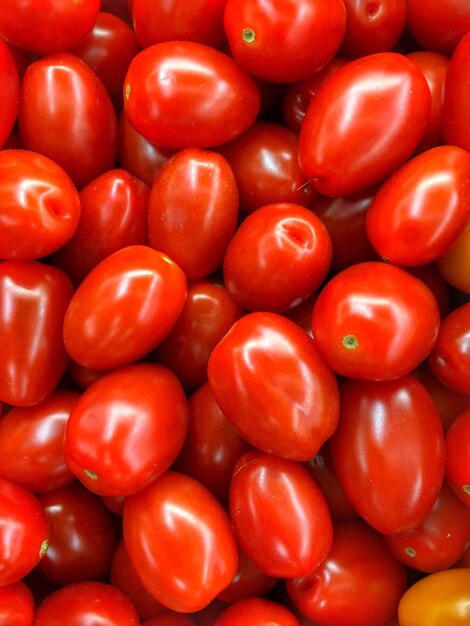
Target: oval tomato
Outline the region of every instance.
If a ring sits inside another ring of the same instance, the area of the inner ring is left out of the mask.
[[[470,29],[470,6],[465,2],[458,0],[430,0],[425,5],[419,0],[407,0],[407,24],[411,34],[422,49],[435,51],[448,55],[452,54],[460,40]]]
[[[229,586],[224,589],[218,596],[219,600],[225,603],[233,603],[243,599],[255,596],[265,596],[276,584],[278,580],[262,572],[245,553],[242,549],[239,549],[238,560],[238,567],[237,572],[234,577]]]
[[[252,626],[264,626],[268,624],[276,624],[276,626],[299,626],[299,622],[291,612],[287,608],[276,602],[267,599],[254,597],[241,600],[224,610],[214,622],[214,626],[244,626],[249,623]]]
[[[461,39],[453,54],[448,67],[445,84],[442,114],[442,131],[445,143],[457,146],[470,151],[470,119],[467,113],[470,103],[470,32]],[[470,23],[470,6],[467,5],[467,23]]]
[[[446,477],[450,485],[459,498],[468,506],[470,506],[470,407],[461,413],[450,426],[446,435]]]
[[[20,80],[14,58],[6,42],[0,39],[0,76],[2,81],[3,89],[2,97],[0,105],[0,148],[4,144],[13,128],[17,117],[20,89]]]
[[[440,273],[449,284],[463,292],[470,294],[470,219],[462,232],[461,232],[456,241],[449,251],[437,260],[437,266]]]
[[[35,604],[33,596],[29,588],[25,583],[21,581],[13,584],[0,587],[0,622],[6,626],[32,626],[35,609]]]

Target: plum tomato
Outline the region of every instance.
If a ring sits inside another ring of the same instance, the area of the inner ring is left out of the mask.
[[[299,626],[299,623],[293,613],[280,603],[264,598],[253,597],[241,600],[233,604],[221,613],[214,623],[214,626],[245,626],[248,624],[251,626],[264,626],[268,624],[274,624],[277,626]]]
[[[457,0],[429,0],[424,6],[421,0],[407,0],[407,25],[414,39],[423,50],[434,51],[451,56],[460,40],[470,29],[470,4]]]
[[[446,477],[449,484],[460,499],[468,506],[470,506],[470,407],[459,414],[450,426],[446,434]]]
[[[452,55],[447,71],[443,95],[442,124],[442,132],[445,143],[463,148],[470,151],[470,122],[467,113],[470,103],[470,32],[463,37]],[[470,5],[464,4],[467,15],[467,21],[470,29]]]
[[[470,295],[470,219],[452,247],[436,261],[437,266],[440,273],[448,284],[465,293]]]
[[[4,145],[14,126],[16,119],[18,108],[20,89],[20,80],[15,60],[6,42],[0,38],[0,75],[2,82],[2,98],[0,104],[0,148]]]
[[[0,623],[4,626],[32,626],[35,609],[35,602],[31,590],[24,582],[20,581],[12,584],[0,587]]]

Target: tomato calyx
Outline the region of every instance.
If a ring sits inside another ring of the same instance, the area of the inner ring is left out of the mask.
[[[255,39],[255,31],[251,28],[244,28],[242,32],[242,37],[243,41],[249,44],[251,44]]]
[[[357,338],[353,335],[345,335],[342,339],[342,344],[346,349],[351,350],[356,350],[358,347],[359,343]]]

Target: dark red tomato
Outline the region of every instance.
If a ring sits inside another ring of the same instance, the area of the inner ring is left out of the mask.
[[[470,505],[470,408],[467,408],[457,417],[448,430],[446,436],[446,478],[452,488],[457,495],[467,506]]]
[[[74,477],[64,461],[63,442],[66,424],[71,411],[80,396],[77,392],[57,390],[52,392],[48,397],[35,406],[25,408],[13,407],[0,421],[0,476],[36,493],[61,487],[73,481]]]
[[[423,50],[435,51],[447,55],[451,55],[461,39],[470,29],[470,5],[460,0],[430,0],[424,5],[421,0],[407,0],[408,15],[407,24],[412,35]]]
[[[71,51],[80,58],[95,71],[111,96],[121,93],[124,81],[129,65],[133,58],[140,50],[135,34],[126,22],[111,13],[100,12],[97,17],[93,29],[85,39]]]
[[[229,330],[234,323],[243,315],[244,311],[221,283],[207,280],[189,282],[186,302],[179,317],[168,336],[157,348],[153,354],[156,361],[168,367],[176,374],[186,390],[191,392],[197,389],[207,381],[207,365],[210,354],[215,346]]]
[[[400,268],[384,263],[371,261],[354,265],[344,270],[331,279],[319,294],[313,310],[312,329],[316,346],[333,370],[344,376],[369,380],[390,380],[408,373],[420,364],[429,353],[437,337],[440,318],[437,303],[429,288],[421,281]]]
[[[53,262],[67,273],[75,284],[80,284],[84,278],[100,261],[121,248],[132,245],[146,245],[148,241],[148,207],[149,189],[146,185],[122,169],[113,169],[101,175],[82,189],[80,195],[81,213],[77,228],[72,238],[53,256]]]
[[[228,501],[230,483],[235,466],[239,459],[251,446],[240,436],[223,414],[217,404],[210,386],[206,383],[193,394],[189,401],[189,423],[188,432],[182,450],[173,466],[176,470],[193,477],[210,490],[217,499],[222,502]]]
[[[396,380],[381,382],[359,381],[346,381],[341,388],[341,408],[339,425],[331,440],[331,449],[334,466],[339,479],[346,493],[357,512],[373,527],[386,535],[414,528],[423,522],[435,503],[444,477],[445,457],[443,429],[437,410],[430,395],[422,384],[411,374]]]
[[[81,390],[85,390],[94,382],[103,376],[106,372],[106,370],[100,370],[84,367],[72,360],[70,360],[67,370],[67,372],[75,385]]]
[[[71,583],[104,579],[109,574],[117,540],[113,521],[109,512],[99,498],[83,487],[80,483],[75,482],[67,486],[40,494],[39,500],[44,508],[49,522],[50,534],[48,550],[37,566],[37,570],[48,579],[61,586]]]
[[[68,53],[47,56],[36,61],[29,66],[23,79],[18,117],[21,137],[26,148],[40,153],[52,159],[68,173],[79,189],[99,175],[114,166],[117,155],[117,120],[112,102],[104,86],[90,67],[75,55]],[[32,23],[29,15],[26,22]]]
[[[34,600],[31,592],[27,585],[23,582],[19,582],[0,587],[0,623],[3,626],[32,626],[35,608]]]
[[[264,596],[271,590],[278,581],[277,579],[270,576],[261,571],[245,553],[242,549],[239,549],[238,560],[238,569],[231,583],[218,595],[218,599],[223,602],[231,604],[239,601],[243,599],[255,596]]]
[[[2,40],[8,48],[13,58],[21,81],[27,68],[32,60],[32,56],[30,53],[15,46],[8,41],[2,38]]]
[[[64,447],[66,461],[72,471],[90,491],[107,496],[126,496],[140,490],[168,469],[180,451],[187,432],[188,414],[187,401],[179,381],[171,371],[160,365],[141,363],[118,369],[107,374],[90,386],[82,395],[73,410],[67,424]]]
[[[260,108],[260,93],[254,81],[229,57],[221,52],[203,44],[185,41],[172,41],[154,45],[139,53],[131,63],[124,84],[124,109],[133,127],[142,135],[156,145],[173,148],[200,147],[212,147],[228,142],[244,132],[254,121]]]
[[[415,64],[423,73],[428,83],[431,95],[431,112],[423,137],[417,150],[425,150],[439,145],[443,143],[441,122],[443,101],[443,90],[449,63],[449,58],[436,52],[424,51],[418,50],[407,55],[407,58]]]
[[[390,51],[394,48],[403,32],[406,24],[407,10],[407,0],[343,0],[347,14],[346,31],[340,49],[342,54],[348,57],[360,57],[375,53]]]
[[[47,551],[49,535],[48,520],[41,504],[36,497],[22,487],[8,480],[0,479],[0,518],[2,522],[0,526],[0,587],[18,582],[34,568]]]
[[[0,155],[0,201],[2,208],[0,216],[0,258],[28,261],[38,259],[54,252],[70,240],[78,225],[81,210],[79,195],[72,181],[66,172],[52,160],[40,154],[27,150],[1,150]]]
[[[445,143],[458,146],[470,151],[470,118],[467,114],[470,104],[470,32],[461,41],[455,50],[448,67],[445,84],[442,114],[442,132]],[[464,4],[468,16],[467,23],[470,19],[470,4]],[[465,31],[470,29],[470,25]]]
[[[407,267],[406,271],[422,281],[432,292],[438,306],[441,318],[445,317],[449,313],[450,307],[450,301],[449,286],[439,272],[435,263],[411,267]]]
[[[72,3],[55,0],[5,0],[2,6],[2,11],[0,17],[0,35],[18,47],[42,55],[47,55],[66,50],[78,44],[92,29],[100,8],[100,0],[76,0]]]
[[[162,341],[174,325],[183,307],[186,296],[186,279],[180,267],[165,255],[146,246],[134,245],[116,251],[95,267],[78,288],[71,301],[64,320],[64,337],[66,348],[71,357],[83,366],[99,369],[109,369],[131,363],[148,353]]]
[[[225,158],[216,152],[192,148],[188,148],[177,153],[160,169],[151,188],[148,217],[150,246],[168,255],[184,270],[187,279],[198,279],[213,273],[221,265],[225,251],[237,227],[238,211],[238,191],[234,175]]]
[[[448,486],[444,484],[439,496],[429,514],[418,527],[385,537],[386,544],[397,559],[409,567],[427,573],[431,573],[448,569],[454,565],[462,556],[470,540],[470,509],[462,503]]]
[[[224,258],[223,269],[224,281],[228,290],[236,301],[247,310],[273,311],[281,313],[286,311],[315,292],[324,280],[330,268],[332,256],[332,242],[326,227],[321,220],[308,209],[299,205],[290,203],[278,203],[264,206],[250,214],[239,227],[229,244]]]
[[[69,279],[61,270],[44,264],[22,261],[7,261],[0,264],[0,344],[2,348],[2,358],[0,362],[0,400],[15,406],[30,406],[38,403],[49,395],[56,386],[66,368],[68,360],[62,337],[62,329],[65,312],[73,293],[73,289]]]
[[[278,202],[288,202],[306,206],[316,196],[300,169],[298,162],[298,139],[294,132],[280,125],[263,121],[256,121],[243,135],[218,149],[228,161],[235,175],[240,196],[240,209],[245,212],[251,212],[267,204]]]
[[[259,78],[273,82],[289,83],[306,78],[325,65],[333,58],[341,43],[346,28],[346,11],[342,0],[331,0],[327,3],[317,0],[228,0],[225,11],[224,24],[228,42],[235,59],[247,72]]]
[[[34,619],[33,626],[82,626],[91,626],[91,624],[99,624],[99,626],[138,626],[140,622],[136,611],[130,600],[119,590],[111,585],[100,582],[87,581],[67,585],[48,596],[38,607]]]
[[[130,7],[133,0],[101,0],[101,10],[115,15],[130,25],[132,25],[132,22],[130,14]]]
[[[226,609],[220,615],[215,621],[214,626],[246,626],[248,623],[251,626],[264,626],[268,624],[274,624],[277,626],[299,626],[299,623],[295,616],[283,605],[268,599],[253,597],[241,600]]]
[[[433,148],[422,153],[409,161],[395,172],[381,187],[375,197],[367,213],[366,228],[369,239],[379,255],[385,260],[401,266],[420,266],[436,260],[450,249],[464,228],[470,215],[470,153],[457,147],[445,145]]]
[[[284,316],[293,321],[299,326],[311,337],[312,335],[311,326],[311,322],[313,307],[317,297],[317,293],[312,295],[285,313]]]
[[[452,311],[441,323],[437,339],[429,357],[429,364],[435,376],[452,390],[465,395],[470,395],[470,302],[460,306]]]
[[[389,552],[381,536],[362,522],[345,522],[335,524],[332,548],[326,559],[317,569],[307,576],[287,581],[287,590],[295,605],[318,626],[376,626],[383,624],[396,613],[399,601],[407,586],[406,574],[404,568]]]
[[[134,0],[132,12],[133,23],[136,35],[141,44],[145,48],[161,42],[172,41],[190,41],[199,42],[214,47],[218,47],[224,42],[223,14],[227,0],[194,0],[190,2],[183,2],[176,0]]]
[[[20,80],[15,60],[6,42],[0,39],[0,75],[2,82],[2,97],[0,105],[0,148],[4,144],[13,128],[16,120],[18,108],[20,89]]]
[[[303,576],[312,571],[326,558],[332,544],[332,523],[327,504],[319,488],[304,467],[294,461],[254,451],[245,454],[239,461],[234,471],[230,489],[230,513],[235,533],[242,549],[259,569],[270,576],[279,578]]]
[[[234,324],[229,332],[214,349],[208,362],[208,379],[221,410],[243,437],[260,450],[293,460],[304,461],[315,455],[325,440],[331,436],[337,425],[339,406],[339,393],[335,377],[318,352],[312,339],[294,322],[274,313],[260,312],[244,316]]]
[[[309,106],[299,137],[299,158],[302,171],[320,193],[329,196],[340,196],[362,190],[380,181],[392,173],[410,157],[420,142],[430,115],[431,99],[429,88],[422,72],[404,56],[393,52],[385,52],[367,56],[351,62],[339,70],[324,83]]]
[[[107,509],[113,513],[121,516],[123,515],[125,496],[100,496],[101,500]]]
[[[126,499],[124,513],[124,540],[134,566],[142,582],[156,599],[168,608],[180,612],[192,612],[205,608],[231,581],[237,572],[237,546],[229,519],[222,506],[208,490],[195,480],[182,474],[168,471],[146,488]]]
[[[168,610],[161,615],[153,618],[144,622],[143,621],[143,626],[196,626],[196,622],[188,616]]]

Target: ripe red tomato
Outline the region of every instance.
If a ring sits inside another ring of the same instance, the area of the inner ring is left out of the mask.
[[[459,236],[457,240],[448,252],[438,259],[436,263],[440,273],[449,284],[463,292],[470,294],[470,219],[466,226]]]
[[[248,624],[251,626],[264,626],[267,624],[276,624],[276,626],[299,626],[299,623],[295,616],[285,607],[278,603],[268,599],[252,597],[244,599],[237,602],[223,611],[215,621],[213,626],[244,626]]]
[[[196,626],[196,622],[188,616],[168,610],[160,615],[144,622],[143,621],[143,626]]]
[[[0,624],[7,626],[32,626],[35,608],[34,600],[31,591],[25,583],[21,582],[14,583],[0,587]]]
[[[455,145],[470,151],[470,122],[467,112],[470,105],[470,33],[464,36],[453,53],[447,72],[445,84],[442,115],[442,132],[446,144]],[[470,5],[466,5],[467,21],[470,25]],[[464,23],[459,20],[459,26]]]
[[[461,413],[453,422],[447,431],[445,444],[446,446],[446,478],[452,488],[462,502],[463,502],[469,507],[470,503],[470,407]]]
[[[270,576],[261,571],[245,553],[242,549],[239,549],[238,558],[238,567],[237,572],[229,585],[216,597],[223,602],[230,604],[254,596],[265,596],[277,583],[278,579]]]
[[[413,37],[423,50],[436,51],[443,54],[451,55],[461,39],[470,29],[470,4],[457,0],[429,0],[425,5],[419,0],[407,0],[407,21],[408,27]]]
[[[0,147],[3,146],[14,126],[16,119],[18,108],[20,89],[20,80],[14,58],[6,42],[0,39],[0,75],[2,82],[2,97],[0,105]]]

